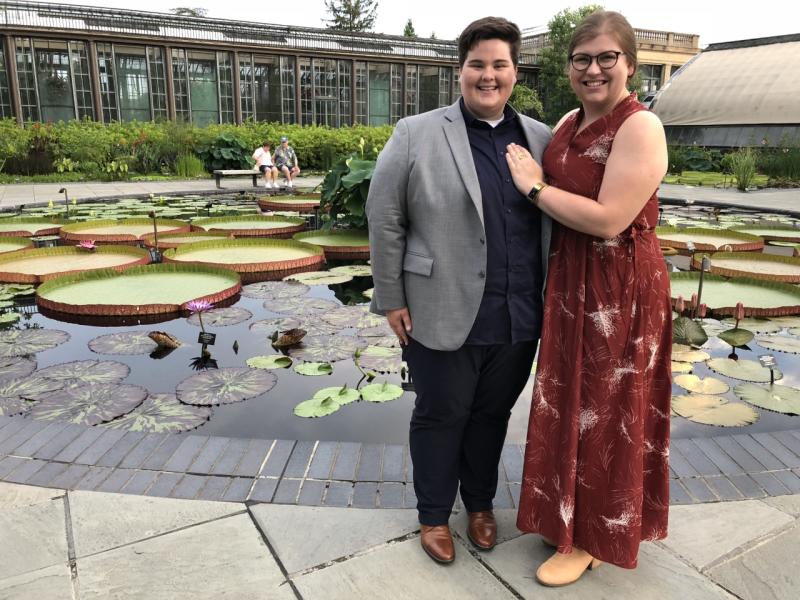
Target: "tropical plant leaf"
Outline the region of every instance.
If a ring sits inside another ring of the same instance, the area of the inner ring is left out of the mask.
[[[329,271],[311,271],[292,274],[283,278],[284,281],[295,280],[310,286],[319,285],[328,285],[344,283],[351,281],[354,277],[350,275],[331,274]]]
[[[339,275],[348,275],[354,277],[363,277],[372,275],[372,269],[370,265],[346,265],[334,267],[329,269],[329,272]]]
[[[45,398],[35,404],[30,414],[33,419],[53,420],[91,426],[112,420],[131,411],[143,402],[149,393],[146,389],[138,385],[107,383],[94,383],[86,385],[68,386],[51,393]]]
[[[307,362],[299,364],[294,367],[294,371],[301,375],[310,376],[316,376],[329,375],[333,373],[333,367],[329,363],[321,362]]]
[[[300,297],[291,297],[264,301],[264,308],[271,312],[299,317],[330,311],[337,309],[340,305],[333,301],[325,299]]]
[[[402,388],[396,385],[384,382],[370,384],[361,388],[361,396],[365,401],[374,402],[384,402],[393,400],[402,396],[403,392]]]
[[[247,359],[246,364],[250,367],[256,369],[284,369],[290,367],[293,361],[290,357],[278,354],[279,355],[272,355],[258,356]]]
[[[195,429],[205,423],[210,417],[213,410],[209,407],[188,405],[180,402],[174,394],[151,394],[139,406],[129,413],[102,425],[104,427],[129,431],[151,433],[175,433]]]
[[[400,348],[387,348],[373,345],[362,350],[358,359],[358,363],[362,368],[369,369],[382,373],[397,372],[400,370],[402,359],[402,352]]]
[[[64,382],[64,385],[106,383],[119,383],[129,375],[131,368],[121,362],[111,361],[85,360],[57,364],[37,371],[37,376]]]
[[[709,339],[701,324],[687,317],[678,317],[673,322],[673,342],[696,347],[701,346]]]
[[[770,381],[770,370],[762,366],[757,362],[743,359],[735,360],[727,358],[715,358],[707,361],[707,366],[712,370],[723,375],[739,380],[764,383]],[[774,379],[779,381],[784,376],[780,370],[774,368]]]
[[[184,380],[176,387],[176,393],[179,400],[184,403],[198,405],[208,405],[227,404],[241,401],[261,395],[272,389],[277,381],[277,377],[272,373],[261,369],[241,368],[225,368],[199,373]]]
[[[324,388],[314,394],[313,399],[320,400],[327,398],[330,398],[340,405],[352,403],[360,398],[360,392],[356,389],[350,388],[346,385],[342,386],[336,386]]]
[[[779,335],[763,335],[756,337],[756,342],[761,346],[770,350],[787,353],[800,354],[800,339],[794,337]]]
[[[243,286],[241,292],[242,296],[259,299],[278,299],[302,296],[306,294],[310,289],[310,287],[302,283],[295,281],[269,281],[265,282],[255,283]]]
[[[316,418],[329,415],[339,410],[342,406],[330,397],[318,398],[314,398],[302,402],[295,406],[294,410],[294,414],[299,417],[310,418]]]
[[[687,374],[675,376],[674,383],[688,391],[699,394],[713,395],[724,394],[730,390],[729,385],[721,380],[711,377],[707,377],[703,379],[695,375]]]
[[[5,325],[17,322],[21,318],[21,314],[17,312],[11,311],[0,314],[0,325]]]
[[[243,308],[237,307],[226,307],[224,308],[216,308],[202,313],[202,317],[203,325],[211,327],[219,327],[235,325],[246,321],[253,317],[251,312]],[[200,326],[200,317],[198,312],[187,318],[187,322],[196,326]]]
[[[22,356],[39,352],[54,348],[70,339],[69,333],[57,330],[43,329],[28,329],[26,330],[12,330],[0,332],[0,357]]]
[[[687,345],[677,344],[673,344],[672,351],[672,360],[676,362],[688,362],[693,363],[702,362],[707,360],[711,357],[708,353],[701,350],[696,350]]]
[[[735,328],[718,333],[717,337],[721,339],[733,347],[741,347],[746,345],[753,339],[754,335],[751,331],[741,328]]]
[[[9,357],[5,358],[0,358],[0,382],[26,377],[35,371],[37,364],[34,360],[22,357]]]
[[[305,337],[300,345],[289,349],[289,353],[293,358],[309,362],[334,362],[351,358],[357,350],[365,347],[364,343],[351,336],[339,335],[316,335]]]
[[[692,363],[686,362],[674,362],[674,360],[671,364],[671,369],[672,373],[690,373],[693,369]]]
[[[752,424],[758,420],[759,416],[757,412],[743,403],[731,402],[724,397],[711,395],[693,394],[687,396],[674,396],[672,400],[672,408],[677,414],[697,423],[726,427],[738,427]]]
[[[762,386],[750,383],[736,385],[733,391],[740,399],[764,409],[784,414],[800,415],[800,390],[791,387],[775,384],[768,386]]]
[[[756,333],[775,333],[781,330],[783,326],[774,319],[746,318],[739,321],[738,326],[741,329],[749,330]],[[727,318],[721,322],[727,325],[735,325],[736,323],[735,319]]]
[[[131,355],[148,354],[157,348],[158,344],[151,339],[146,332],[140,331],[127,331],[99,336],[91,340],[88,344],[91,351],[99,354],[114,355]]]
[[[17,284],[12,283],[8,284],[0,284],[0,295],[9,297],[26,296],[35,294],[35,286],[28,284]]]

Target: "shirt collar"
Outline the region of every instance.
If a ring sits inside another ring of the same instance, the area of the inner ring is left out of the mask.
[[[488,126],[488,123],[484,120],[479,119],[472,114],[466,106],[462,96],[459,100],[459,105],[464,119],[467,126],[474,126],[479,123],[482,123]],[[504,108],[502,121],[497,125],[498,127],[518,117],[517,112],[507,103]]]

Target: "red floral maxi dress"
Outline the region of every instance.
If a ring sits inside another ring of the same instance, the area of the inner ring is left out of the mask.
[[[569,552],[574,544],[599,560],[627,568],[635,568],[640,541],[665,538],[667,532],[672,333],[668,274],[654,229],[659,215],[655,192],[628,229],[614,239],[604,240],[555,224],[549,261],[542,337],[530,417],[517,525],[521,531],[539,533],[557,544],[559,552]],[[607,115],[576,134],[583,110],[568,118],[554,136],[542,159],[550,185],[597,200],[607,160],[617,131],[628,116],[644,108],[632,93]]]

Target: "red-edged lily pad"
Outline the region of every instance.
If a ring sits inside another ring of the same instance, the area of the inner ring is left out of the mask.
[[[265,393],[272,389],[277,381],[277,377],[271,372],[261,369],[239,368],[225,368],[200,373],[187,378],[178,385],[176,391],[178,399],[184,403],[204,406],[239,402]]]

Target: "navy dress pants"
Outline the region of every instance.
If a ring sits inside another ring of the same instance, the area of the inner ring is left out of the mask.
[[[410,424],[410,452],[413,465],[413,477],[420,523],[432,526],[447,524],[459,488],[464,507],[470,512],[491,510],[497,486],[499,461],[512,408],[528,380],[536,350],[536,342],[496,345],[466,345],[454,351],[440,351],[429,349],[411,338],[403,353],[416,388],[417,397]]]

